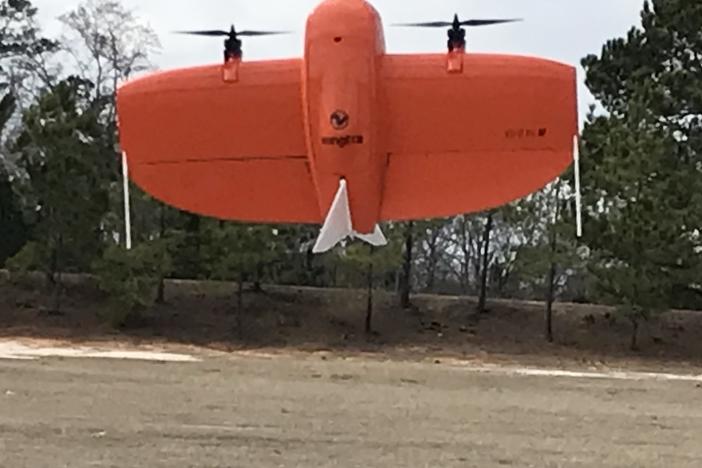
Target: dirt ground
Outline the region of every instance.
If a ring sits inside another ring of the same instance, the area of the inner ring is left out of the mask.
[[[105,299],[90,285],[71,286],[63,300],[61,314],[47,312],[48,297],[35,285],[16,286],[0,279],[0,337],[43,337],[86,343],[97,341],[139,343],[190,344],[217,350],[262,349],[272,351],[306,351],[329,350],[341,355],[352,355],[359,352],[372,353],[380,357],[413,361],[446,356],[481,362],[512,363],[556,367],[617,368],[646,370],[702,368],[702,312],[670,312],[641,325],[639,351],[629,350],[631,324],[606,307],[557,303],[554,321],[556,343],[546,343],[544,336],[543,304],[511,301],[490,301],[488,314],[475,314],[476,301],[472,298],[415,296],[412,311],[401,310],[394,295],[377,292],[373,325],[375,333],[369,337],[363,332],[366,298],[363,291],[333,290],[266,286],[264,293],[246,292],[243,313],[234,311],[234,285],[221,283],[169,282],[166,289],[166,303],[155,307],[117,331],[109,325],[110,309]]]
[[[202,351],[200,363],[178,363],[50,358],[34,361],[0,361],[0,466],[9,468],[102,467],[397,467],[601,467],[699,467],[702,460],[702,408],[696,404],[702,394],[701,383],[642,379],[528,377],[504,373],[476,372],[458,364],[386,361],[315,354],[270,355],[214,354]]]

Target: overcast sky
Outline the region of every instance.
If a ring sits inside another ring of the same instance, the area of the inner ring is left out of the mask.
[[[524,23],[476,28],[469,31],[469,49],[478,52],[510,53],[540,56],[579,66],[581,58],[590,53],[598,53],[607,39],[624,35],[633,25],[638,24],[642,0],[373,0],[386,25],[387,52],[436,52],[445,50],[445,32],[441,30],[420,30],[389,27],[392,22],[450,20],[456,11],[463,19],[478,18],[524,18]],[[246,59],[279,58],[301,56],[306,18],[320,0],[123,0],[136,14],[155,29],[161,39],[163,51],[153,59],[160,68],[184,67],[221,61],[221,39],[186,37],[170,34],[172,30],[201,28],[212,29],[226,28],[233,22],[241,29],[278,29],[294,31],[292,36],[248,39],[244,44]],[[77,6],[80,0],[33,0],[39,9],[41,21],[49,35],[59,34],[61,30],[55,19],[58,15]],[[580,83],[581,119],[592,99],[583,84],[582,69],[579,76]]]

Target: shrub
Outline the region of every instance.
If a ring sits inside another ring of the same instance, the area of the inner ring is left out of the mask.
[[[138,319],[144,311],[153,306],[156,300],[158,284],[172,269],[172,261],[163,242],[143,243],[128,251],[119,246],[113,246],[108,248],[101,259],[94,266],[94,270],[98,277],[100,289],[110,297],[110,311],[108,319],[114,327],[123,327],[133,319]]]

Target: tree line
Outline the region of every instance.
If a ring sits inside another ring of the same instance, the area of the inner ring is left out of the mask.
[[[671,308],[702,308],[702,28],[702,3],[683,0],[654,0],[643,3],[640,22],[625,37],[609,40],[598,53],[583,58],[587,85],[599,104],[589,111],[581,138],[585,236],[576,240],[574,225],[573,176],[571,171],[531,196],[490,212],[409,223],[389,223],[385,226],[391,245],[377,250],[353,242],[320,257],[311,253],[318,226],[255,226],[209,219],[168,208],[132,186],[133,250],[125,249],[120,157],[115,110],[115,90],[122,81],[154,67],[151,59],[160,47],[157,34],[117,0],[86,0],[60,17],[63,32],[58,38],[44,38],[31,0],[0,0],[0,264],[15,272],[40,271],[45,275],[55,309],[61,307],[62,273],[95,273],[120,310],[131,313],[163,299],[163,278],[214,279],[238,283],[233,307],[239,307],[244,283],[258,289],[267,283],[331,287],[369,288],[369,328],[373,288],[396,292],[400,306],[410,308],[415,292],[477,295],[479,309],[484,312],[489,297],[536,299],[546,301],[545,336],[553,340],[552,305],[557,300],[613,304],[632,324],[632,346],[640,321]]]

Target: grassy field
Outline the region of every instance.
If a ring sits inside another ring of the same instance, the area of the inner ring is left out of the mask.
[[[201,468],[358,467],[593,468],[654,467],[697,468],[702,455],[699,433],[702,410],[695,403],[702,393],[698,383],[687,381],[556,377],[474,372],[460,365],[337,357],[325,353],[264,356],[251,352],[224,354],[202,350],[192,352],[201,362],[174,363],[115,360],[47,358],[35,361],[0,361],[0,466],[42,468],[67,467]]]

